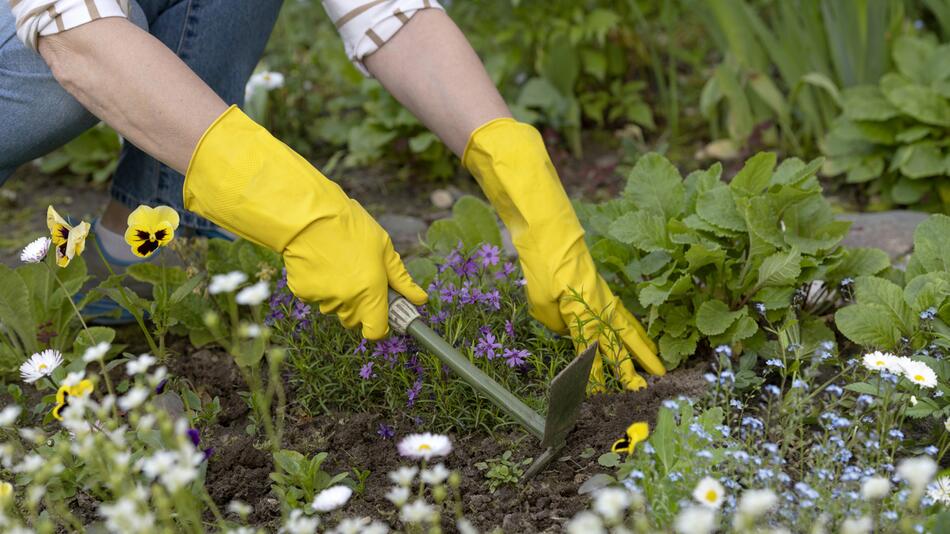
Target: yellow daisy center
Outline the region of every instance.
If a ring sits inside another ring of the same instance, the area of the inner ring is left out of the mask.
[[[876,363],[877,366],[882,366],[882,368],[885,364],[885,362],[881,360],[878,360]]]
[[[48,369],[48,368],[47,364],[43,363],[41,363],[40,365],[39,363],[38,370],[40,371],[44,371]]]
[[[711,489],[712,490],[708,490],[705,496],[706,500],[710,502],[714,502],[717,500],[718,494],[716,491]]]
[[[916,381],[921,382],[925,380],[923,376],[919,374],[915,375],[914,375],[913,379]]]
[[[426,443],[419,445],[418,450],[422,451],[427,450],[431,450],[431,446],[428,444],[424,444]]]

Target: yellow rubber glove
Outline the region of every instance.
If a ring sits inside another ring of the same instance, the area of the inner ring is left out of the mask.
[[[640,324],[610,290],[598,273],[584,241],[584,233],[537,130],[508,117],[487,122],[472,133],[463,156],[463,163],[475,177],[511,233],[527,283],[526,290],[532,316],[557,333],[571,333],[580,353],[590,342],[599,341],[599,354],[593,365],[590,388],[597,390],[604,387],[604,360],[614,367],[620,380],[627,389],[635,390],[646,386],[646,382],[635,370],[629,354],[650,374],[661,375],[666,371],[656,355],[656,348]],[[587,306],[573,298],[572,290],[580,293]],[[591,310],[603,320],[592,320]]]
[[[419,306],[427,300],[425,292],[411,280],[387,233],[357,202],[349,198],[337,184],[329,180],[306,161],[235,107],[231,107],[210,126],[197,145],[187,171],[183,191],[185,208],[203,216],[240,236],[282,253],[287,271],[288,287],[300,299],[317,302],[323,314],[335,313],[347,328],[361,326],[365,338],[380,339],[388,333],[388,286]]]

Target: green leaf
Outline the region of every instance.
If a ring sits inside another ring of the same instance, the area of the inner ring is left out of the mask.
[[[685,254],[685,258],[689,266],[687,270],[694,272],[707,265],[714,265],[721,267],[726,257],[726,251],[719,247],[702,243],[698,243],[690,245]]]
[[[405,262],[406,268],[413,280],[422,287],[426,287],[437,274],[437,267],[431,259],[420,257],[414,257]]]
[[[169,304],[173,305],[178,303],[188,296],[190,294],[192,294],[196,287],[203,281],[204,277],[200,275],[190,277],[190,278],[175,289],[169,300]]]
[[[666,226],[666,221],[662,216],[643,211],[627,212],[611,224],[609,230],[609,235],[616,240],[628,245],[632,245],[645,252],[650,252],[662,250],[673,251],[674,247],[670,241]]]
[[[629,175],[625,190],[625,195],[630,198],[636,207],[642,210],[661,216],[666,220],[677,216],[683,211],[684,205],[685,188],[678,170],[664,157],[655,153],[649,153],[639,159]]]
[[[116,333],[112,328],[97,326],[92,326],[88,328],[88,333],[84,330],[80,330],[77,334],[73,348],[73,352],[77,357],[81,357],[87,349],[101,342],[112,343],[115,337]]]
[[[911,80],[921,83],[930,82],[929,61],[934,52],[935,46],[929,41],[909,35],[902,35],[895,40],[892,50],[892,56],[898,71]]]
[[[887,99],[904,113],[923,123],[946,127],[950,126],[950,102],[935,90],[930,87],[911,83],[894,74],[889,74],[882,77],[881,85]]]
[[[852,120],[884,121],[896,117],[900,114],[900,110],[888,101],[878,86],[865,85],[848,88],[843,93],[843,105],[845,117]]]
[[[710,337],[709,341],[711,346],[727,345],[731,345],[743,340],[747,339],[755,334],[758,330],[758,325],[755,320],[744,314],[735,322],[722,334]],[[744,308],[741,312],[746,312]]]
[[[919,263],[925,272],[942,271],[950,271],[950,217],[940,214],[933,214],[918,225],[914,233],[914,248],[913,261]]]
[[[773,286],[782,286],[794,284],[801,273],[801,262],[802,258],[800,253],[796,248],[788,252],[778,252],[764,259],[759,268],[757,285],[760,287]]]
[[[657,416],[657,421],[654,431],[649,440],[663,469],[663,475],[669,474],[675,464],[677,439],[674,432],[676,425],[672,411],[666,408],[661,408]]]
[[[695,331],[688,336],[681,338],[672,336],[668,331],[662,335],[659,340],[659,355],[663,363],[667,370],[674,369],[696,352],[698,337]]]
[[[856,382],[858,383],[849,384],[844,387],[844,389],[855,392],[861,394],[865,394],[870,395],[876,397],[879,393],[879,388],[871,384],[864,382]]]
[[[835,322],[839,331],[853,342],[863,345],[891,349],[898,345],[901,335],[893,320],[885,307],[875,304],[855,304],[839,309],[835,314]]]
[[[890,321],[903,332],[907,333],[911,331],[912,326],[915,322],[915,315],[903,298],[903,291],[899,286],[888,280],[881,278],[869,276],[863,276],[855,279],[854,292],[856,302],[863,305],[877,305],[886,310]]]
[[[899,167],[902,174],[910,178],[916,179],[947,174],[943,151],[933,142],[920,142],[902,147],[894,157],[901,162]]]
[[[784,287],[764,287],[754,294],[751,300],[763,304],[767,310],[785,309],[789,307],[791,303],[791,299],[795,291],[795,287],[788,286]]]
[[[470,250],[482,244],[491,244],[501,248],[502,242],[499,226],[494,213],[490,206],[476,197],[466,195],[460,198],[452,208],[453,219],[456,220],[461,231],[466,248]]]
[[[769,185],[776,162],[776,154],[768,152],[763,152],[754,156],[746,161],[744,167],[735,176],[730,183],[730,187],[733,192],[745,196],[752,196],[760,193]]]
[[[848,277],[875,275],[886,269],[890,266],[890,259],[886,252],[876,248],[846,248],[841,263],[832,270],[829,274],[829,279],[838,280]]]
[[[38,345],[36,335],[36,321],[32,314],[32,308],[30,304],[29,290],[23,280],[15,271],[4,265],[0,264],[0,322],[12,329],[16,334],[24,352],[30,354],[38,351]]]
[[[426,244],[434,250],[441,253],[447,253],[452,250],[460,243],[465,246],[464,239],[464,235],[457,221],[450,219],[442,219],[433,222],[427,231],[426,236]]]
[[[929,308],[939,309],[950,294],[950,272],[940,271],[923,274],[915,277],[908,282],[903,291],[904,300],[914,312],[920,312]]]
[[[740,232],[746,231],[745,220],[739,212],[728,187],[721,186],[700,194],[697,201],[697,215],[706,222],[717,227]]]
[[[709,300],[702,303],[697,311],[696,322],[697,327],[704,335],[716,335],[725,332],[739,317],[743,316],[747,313],[745,309],[735,311],[731,311],[727,305],[719,300]]]

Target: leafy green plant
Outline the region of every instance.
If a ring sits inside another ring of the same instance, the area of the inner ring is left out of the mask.
[[[655,153],[642,157],[630,173],[622,197],[597,205],[582,204],[577,207],[587,228],[592,254],[624,301],[644,319],[649,334],[659,341],[659,354],[668,368],[675,368],[702,344],[712,347],[729,344],[738,354],[745,347],[761,347],[769,327],[801,314],[807,339],[829,339],[828,330],[819,317],[833,305],[839,281],[849,276],[878,273],[889,265],[887,255],[876,249],[843,250],[839,245],[850,224],[836,220],[815,175],[822,161],[805,162],[792,158],[777,166],[775,154],[762,153],[750,159],[728,184],[722,181],[720,165],[692,173],[684,179],[671,163]]]
[[[350,479],[345,471],[332,476],[321,468],[328,456],[328,452],[319,452],[310,459],[295,450],[279,450],[274,455],[274,463],[279,471],[270,473],[270,478],[274,483],[271,488],[274,493],[288,509],[300,508],[312,502],[317,493],[327,488],[341,483],[352,487],[356,484]]]
[[[843,113],[835,122],[821,148],[829,158],[823,172],[830,176],[844,175],[846,184],[867,183],[868,193],[881,195],[883,205],[924,203],[938,210],[946,210],[950,203],[950,43],[939,45],[932,36],[902,36],[895,43],[892,52],[897,71],[886,74],[877,85],[862,85],[850,88],[842,93]]]
[[[520,481],[524,474],[524,469],[533,462],[533,458],[526,458],[520,461],[512,460],[512,451],[506,451],[499,457],[489,459],[485,461],[474,463],[477,470],[484,472],[490,492],[494,493],[501,487],[507,485],[515,485]]]
[[[700,106],[711,125],[714,139],[723,136],[722,129],[735,150],[743,147],[751,136],[758,135],[760,143],[781,145],[798,151],[811,150],[828,130],[839,109],[839,89],[874,82],[887,71],[889,40],[899,33],[904,11],[902,1],[870,1],[802,0],[756,3],[745,0],[714,0],[698,4],[710,33],[725,57],[703,89]],[[778,132],[771,132],[770,124],[778,125]]]
[[[39,169],[45,173],[53,173],[66,168],[69,173],[82,178],[89,178],[95,183],[103,183],[109,179],[117,166],[121,147],[121,140],[117,133],[104,124],[100,123],[53,152],[45,156],[39,160]]]

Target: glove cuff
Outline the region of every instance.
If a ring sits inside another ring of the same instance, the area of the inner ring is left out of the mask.
[[[290,241],[305,228],[322,219],[336,216],[347,207],[348,198],[339,186],[326,178],[307,161],[248,117],[237,106],[230,106],[203,134],[194,151],[185,178],[183,189],[184,207],[245,238],[282,253]]]

